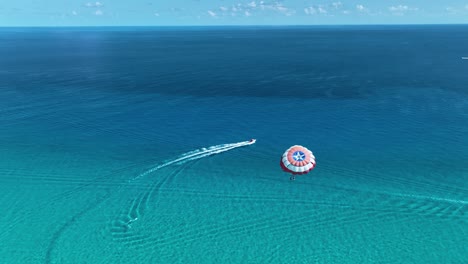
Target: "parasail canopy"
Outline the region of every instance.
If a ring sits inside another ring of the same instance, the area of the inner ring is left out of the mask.
[[[316,165],[315,157],[311,151],[304,147],[299,145],[295,145],[286,150],[282,156],[280,163],[283,170],[294,175],[299,175],[306,174],[312,170]]]

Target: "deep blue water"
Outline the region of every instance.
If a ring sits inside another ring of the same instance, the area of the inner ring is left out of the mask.
[[[460,58],[468,55],[468,26],[447,26],[259,27],[163,28],[0,28],[0,175],[1,241],[8,241],[0,249],[0,257],[10,263],[461,263],[468,262],[466,246],[468,189],[468,62]],[[293,182],[280,169],[279,160],[283,151],[293,144],[307,145],[317,156],[317,169]],[[180,164],[175,163],[148,174],[148,170],[199,148],[243,141],[251,138],[259,139],[255,145],[232,150]]]

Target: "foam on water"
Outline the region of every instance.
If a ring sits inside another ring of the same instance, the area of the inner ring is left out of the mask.
[[[159,170],[170,165],[181,165],[187,162],[200,159],[232,150],[238,148],[251,145],[256,142],[250,141],[242,141],[242,142],[223,144],[213,146],[206,148],[202,148],[185,153],[174,159],[166,162],[150,169],[140,174],[136,177],[130,180],[129,184]],[[141,218],[143,210],[142,204],[147,204],[153,192],[163,184],[170,176],[165,176],[157,182],[151,185],[147,192],[141,194],[133,200],[132,204],[128,210],[128,213],[124,213],[123,216],[112,222],[114,227],[111,227],[113,236],[119,236],[121,231],[126,232],[131,228],[131,224],[135,222]],[[184,169],[180,169],[178,173]]]
[[[181,164],[185,162],[198,159],[217,154],[221,153],[237,148],[246,146],[254,144],[250,141],[243,141],[243,142],[224,144],[213,146],[206,148],[201,148],[197,150],[191,151],[183,154],[179,157],[152,168],[140,174],[134,178],[128,181],[130,182],[135,181],[162,168],[166,167],[173,164]]]

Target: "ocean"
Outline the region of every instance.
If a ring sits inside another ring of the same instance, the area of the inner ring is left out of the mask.
[[[468,56],[468,26],[460,25],[426,26],[213,27],[11,28],[0,28],[0,251],[0,263],[361,263],[468,263],[468,62],[461,57]],[[316,155],[317,165],[313,171],[292,181],[279,165],[281,154],[296,143],[308,148]],[[252,138],[258,139],[254,145],[244,144]]]

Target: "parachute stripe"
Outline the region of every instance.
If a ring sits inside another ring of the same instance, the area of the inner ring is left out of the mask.
[[[280,161],[280,165],[283,170],[289,173],[296,175],[305,174],[309,172],[316,167],[316,162],[315,157],[311,151],[304,147],[298,145],[294,145],[287,149],[283,154]]]

